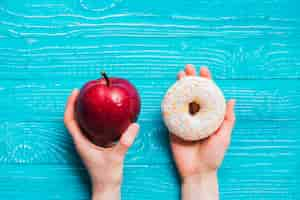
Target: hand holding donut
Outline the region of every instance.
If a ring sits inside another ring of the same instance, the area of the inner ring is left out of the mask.
[[[219,168],[223,160],[226,151],[230,143],[232,130],[235,122],[235,115],[234,110],[235,100],[229,100],[227,103],[224,119],[219,128],[214,133],[204,140],[192,141],[184,140],[177,136],[178,134],[174,133],[170,133],[170,143],[174,159],[178,170],[182,180],[182,199],[218,199],[217,169]],[[188,76],[196,76],[196,71],[193,65],[186,65],[185,71],[178,72],[178,79],[182,79]],[[200,76],[204,78],[211,79],[211,75],[208,69],[203,66],[200,70]]]

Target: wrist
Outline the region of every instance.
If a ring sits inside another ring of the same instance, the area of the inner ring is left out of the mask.
[[[103,200],[110,199],[115,200],[120,199],[120,197],[121,185],[119,184],[108,185],[98,184],[93,184],[92,193],[92,199],[95,200]]]
[[[194,200],[198,199],[209,200],[215,200],[219,199],[218,184],[217,175],[217,171],[211,171],[209,172],[196,174],[182,178],[182,183],[181,189],[182,195],[182,199],[185,200]]]
[[[182,185],[198,185],[202,183],[203,182],[211,181],[212,180],[216,180],[217,178],[217,171],[215,170],[211,170],[213,171],[201,172],[203,173],[193,174],[188,176],[182,177]]]

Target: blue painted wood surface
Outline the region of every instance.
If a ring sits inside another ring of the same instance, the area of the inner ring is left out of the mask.
[[[89,178],[76,153],[70,138],[65,129],[62,120],[65,100],[72,88],[81,86],[85,81],[97,78],[104,68],[110,75],[126,77],[135,83],[142,96],[143,105],[140,118],[141,132],[126,158],[122,191],[122,199],[179,199],[180,186],[168,145],[167,132],[160,118],[160,101],[165,91],[175,79],[176,72],[187,63],[210,66],[216,81],[224,91],[226,98],[237,98],[237,124],[233,134],[232,142],[219,173],[221,199],[239,200],[244,199],[300,199],[298,192],[300,188],[300,80],[300,2],[296,0],[246,0],[242,1],[234,0],[149,1],[131,0],[21,0],[0,0],[0,199],[89,199],[90,191]]]

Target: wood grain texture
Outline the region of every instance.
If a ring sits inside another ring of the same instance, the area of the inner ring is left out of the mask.
[[[60,80],[56,81],[29,81],[25,80],[15,81],[1,81],[0,86],[0,121],[12,120],[15,121],[62,121],[65,102],[72,89],[76,87],[81,87],[85,80],[80,81],[69,79],[64,81]],[[233,81],[225,80],[217,82],[224,91],[225,96],[228,98],[233,98],[237,99],[237,104],[236,109],[238,118],[248,120],[295,120],[299,119],[300,83],[298,80],[281,81],[282,80],[249,81],[237,80]],[[142,100],[142,109],[140,117],[141,120],[161,120],[160,104],[165,92],[175,81],[175,75],[161,79],[153,79],[148,80],[130,79],[136,86],[140,93]]]
[[[225,168],[236,171],[243,169],[255,170],[256,166],[267,166],[274,171],[284,171],[287,173],[293,173],[300,164],[300,158],[297,156],[300,151],[300,137],[298,133],[300,128],[300,123],[292,121],[265,121],[257,122],[239,120],[233,133],[232,144],[226,156]],[[15,123],[11,122],[1,123],[1,129],[4,130],[0,138],[0,164],[60,164],[64,165],[73,164],[80,164],[79,159],[73,146],[71,138],[60,122],[23,122]],[[125,162],[127,164],[140,164],[155,165],[172,163],[169,147],[168,134],[167,130],[161,122],[153,121],[141,121],[141,131],[133,146],[128,153]]]
[[[17,199],[26,195],[26,199],[89,199],[90,193],[90,185],[86,170],[84,168],[73,166],[49,165],[27,165],[23,166],[17,165],[0,165],[1,172],[6,172],[0,175],[0,191],[3,196],[12,199]],[[291,199],[296,199],[297,187],[293,175],[281,171],[277,172],[269,170],[269,166],[256,166],[262,173],[256,174],[255,178],[251,175],[254,172],[250,169],[245,169],[236,171],[225,169],[221,169],[219,174],[221,193],[223,199],[231,199],[235,200],[244,199],[266,199],[270,200]],[[122,199],[143,199],[148,200],[157,198],[169,200],[178,199],[179,195],[179,189],[174,166],[170,165],[126,165],[124,171],[124,180],[122,188]],[[61,187],[63,183],[66,187]]]
[[[164,1],[158,6],[154,3],[131,0],[118,1],[108,0],[100,3],[96,1],[82,0],[80,1],[68,1],[63,4],[35,3],[22,3],[15,7],[13,1],[4,1],[0,5],[0,75],[5,78],[18,79],[63,78],[67,76],[91,78],[103,68],[110,72],[117,72],[122,76],[148,78],[154,78],[168,76],[182,68],[183,64],[192,63],[199,65],[207,65],[211,67],[216,77],[220,79],[269,79],[273,78],[286,79],[294,79],[299,78],[300,72],[299,46],[300,20],[296,8],[300,6],[298,1],[277,1],[273,5],[271,1],[264,1],[260,3],[256,3],[250,0],[241,2],[235,1],[228,3],[220,1],[199,1],[195,0],[188,3],[180,1],[174,2]],[[110,2],[114,5],[111,9]],[[101,7],[106,9],[101,12]]]
[[[0,42],[0,76],[6,79],[44,79],[59,78],[63,79],[67,77],[72,78],[94,78],[101,70],[105,70],[110,74],[115,74],[119,76],[130,78],[152,79],[170,77],[183,68],[186,63],[192,63],[198,66],[204,65],[209,66],[213,73],[217,79],[280,79],[284,78],[293,79],[299,78],[300,72],[300,37],[289,39],[280,38],[276,39],[271,38],[267,41],[263,38],[231,39],[223,37],[187,38],[176,38],[154,39],[137,38],[130,40],[123,38],[102,38],[84,39],[86,38],[65,39],[60,37],[52,39],[46,38],[39,39],[31,44],[30,43],[31,39],[2,39],[5,41]]]
[[[115,7],[104,12],[96,11],[92,9],[85,9],[83,1],[89,4],[96,4],[96,1],[83,0],[74,2],[69,0],[60,7],[52,9],[48,7],[46,3],[41,2],[37,3],[40,7],[33,7],[33,2],[27,3],[21,3],[17,6],[11,1],[4,1],[1,5],[1,21],[4,27],[1,34],[2,38],[24,38],[59,37],[69,38],[81,36],[88,38],[105,36],[120,37],[161,37],[165,38],[174,37],[191,37],[225,35],[238,37],[259,36],[264,37],[273,35],[287,37],[295,35],[297,28],[299,17],[297,12],[298,0],[287,1],[281,0],[274,3],[268,0],[258,3],[251,0],[240,2],[234,0],[228,3],[220,1],[198,1],[194,0],[187,3],[180,1],[173,2],[169,1],[162,2],[159,5],[155,2],[143,2],[136,0],[124,0],[120,1],[108,0],[107,3],[115,3]],[[211,26],[213,22],[217,26]]]
[[[237,98],[237,125],[233,133],[232,142],[219,174],[221,199],[239,200],[244,199],[291,200],[300,199],[298,192],[300,188],[300,126],[299,122],[300,100],[300,17],[299,12],[300,2],[296,0],[243,0],[198,0],[182,1],[98,0],[28,0],[24,1],[0,0],[0,199],[89,199],[89,180],[62,122],[65,101],[72,88],[79,87],[88,80],[97,78],[100,71],[104,69],[112,76],[119,76],[130,79],[138,88],[142,97],[142,112],[140,116],[141,131],[133,147],[126,157],[122,199],[179,199],[179,180],[173,165],[168,143],[167,131],[161,122],[160,111],[160,102],[167,88],[174,82],[176,73],[187,63],[209,66],[227,98]]]

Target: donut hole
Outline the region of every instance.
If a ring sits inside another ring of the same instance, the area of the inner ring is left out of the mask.
[[[198,103],[194,101],[190,103],[189,104],[189,113],[192,115],[194,115],[198,113],[200,109],[200,107],[199,103]]]

